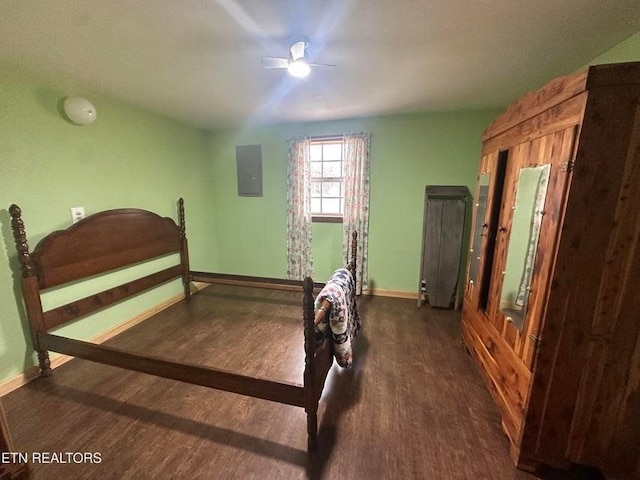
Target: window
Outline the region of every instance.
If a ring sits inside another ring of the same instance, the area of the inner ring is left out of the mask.
[[[311,203],[312,217],[314,221],[341,222],[344,209],[344,164],[342,156],[343,148],[343,137],[332,137],[313,140],[310,146],[311,183]]]

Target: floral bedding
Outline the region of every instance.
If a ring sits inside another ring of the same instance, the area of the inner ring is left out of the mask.
[[[330,335],[333,342],[336,361],[341,367],[348,368],[352,367],[352,343],[360,328],[360,321],[355,300],[355,280],[352,273],[347,268],[340,268],[334,272],[315,300],[315,310],[319,310],[324,299],[328,300],[331,305],[329,313],[320,324],[316,326],[316,345],[321,346]]]

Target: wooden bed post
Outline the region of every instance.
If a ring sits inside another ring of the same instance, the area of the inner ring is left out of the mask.
[[[316,392],[315,371],[315,354],[316,346],[315,341],[314,306],[313,291],[314,285],[313,281],[310,277],[306,277],[303,282],[304,295],[303,301],[304,337],[305,359],[304,382],[304,393],[305,411],[307,415],[308,449],[310,451],[315,449],[317,441],[317,433],[318,427],[317,420],[318,396]]]
[[[186,235],[186,228],[184,206],[184,201],[182,197],[178,200],[178,210],[181,246],[180,255],[182,267],[183,268],[182,279],[185,298],[189,299],[191,295],[190,280],[190,273],[188,249],[188,243]]]
[[[13,204],[8,208],[12,219],[11,225],[21,270],[21,280],[26,310],[29,322],[31,336],[33,346],[37,353],[41,375],[46,376],[51,374],[50,360],[48,351],[41,349],[39,344],[38,335],[39,332],[45,333],[43,318],[43,312],[39,292],[39,286],[34,264],[31,258],[26,238],[26,234],[23,222],[21,218],[21,210],[17,205]]]

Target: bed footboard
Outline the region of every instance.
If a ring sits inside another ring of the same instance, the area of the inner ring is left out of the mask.
[[[313,295],[314,283],[310,277],[306,277],[303,282],[303,289],[304,293],[303,302],[304,333],[305,343],[304,405],[307,416],[308,446],[309,451],[315,450],[317,443],[318,424],[317,415],[318,405],[328,373],[333,363],[334,351],[332,342],[325,342],[320,348],[316,347],[315,334],[315,327],[322,319],[328,309],[324,308],[318,311],[318,317],[314,313],[314,299]],[[351,240],[351,259],[346,267],[351,271],[355,279],[357,268],[357,232],[353,230]]]
[[[305,357],[304,384],[304,406],[307,417],[308,449],[310,451],[315,449],[317,442],[317,432],[318,428],[317,417],[317,413],[319,397],[316,387],[316,366],[315,357],[316,347],[314,335],[315,328],[314,323],[314,311],[313,282],[310,277],[306,277],[303,282],[303,289],[304,293],[303,300],[304,337]]]
[[[318,349],[315,339],[315,323],[313,289],[314,285],[311,277],[306,277],[303,283],[304,296],[303,301],[304,334],[305,342],[304,398],[304,406],[307,416],[308,450],[312,451],[316,448],[318,427],[317,412],[319,402],[328,373],[333,363],[334,354],[332,342],[326,342]],[[324,315],[324,310],[319,312]]]

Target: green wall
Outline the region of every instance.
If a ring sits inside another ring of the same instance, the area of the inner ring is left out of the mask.
[[[639,32],[592,60],[589,65],[603,64],[608,63],[616,63],[636,61],[640,61],[640,32]]]
[[[8,211],[9,204],[16,203],[21,207],[31,249],[45,233],[71,225],[69,207],[84,206],[87,215],[106,209],[125,207],[138,207],[176,218],[176,201],[182,195],[185,199],[192,261],[195,265],[206,256],[210,264],[215,265],[215,255],[211,255],[211,249],[193,239],[210,238],[213,233],[206,225],[214,223],[202,207],[204,186],[201,176],[206,140],[204,132],[90,92],[63,86],[53,87],[47,79],[20,70],[9,64],[0,65],[0,230],[0,382],[13,377],[34,365],[19,284],[19,273]],[[67,333],[73,337],[88,338],[157,304],[181,291],[180,282],[174,282],[67,327]],[[63,118],[60,108],[61,99],[72,94],[88,97],[97,108],[97,121],[87,126],[75,126]],[[76,286],[73,295],[81,295],[90,288],[99,291],[127,276],[126,271],[86,287]],[[45,301],[55,304],[70,293],[56,290]]]
[[[217,248],[221,272],[277,277],[284,277],[286,270],[286,196],[287,139],[293,136],[336,134],[366,130],[371,132],[371,180],[369,248],[369,274],[371,287],[388,290],[416,292],[419,273],[425,185],[467,185],[473,192],[480,149],[482,132],[498,110],[464,112],[416,114],[340,121],[255,127],[214,133],[210,139],[210,161],[207,167],[207,177],[210,184],[210,202],[215,208]],[[263,197],[237,197],[235,147],[242,144],[262,144],[263,166]],[[333,269],[341,265],[341,224],[314,224],[313,237],[315,278],[323,282]]]

